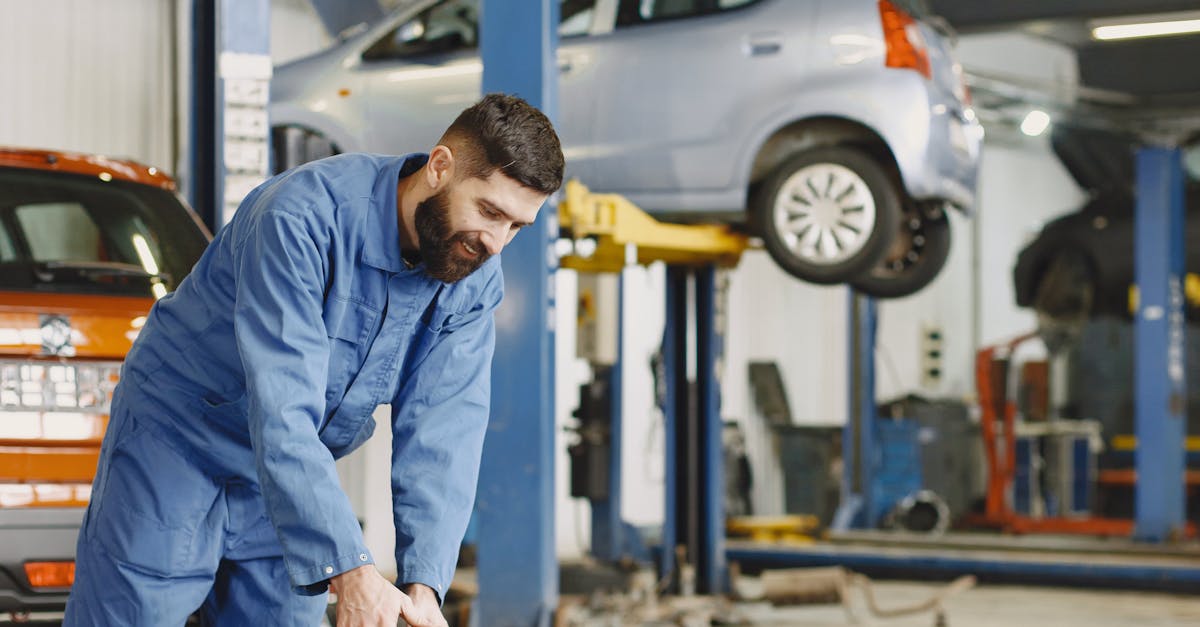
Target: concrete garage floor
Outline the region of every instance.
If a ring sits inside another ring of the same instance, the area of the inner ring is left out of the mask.
[[[945,627],[1200,627],[1200,591],[1194,596],[1099,590],[1065,589],[1038,587],[986,585],[982,584],[945,600]],[[759,604],[746,604],[740,613],[753,621],[731,624],[780,627],[845,627],[854,625],[840,605],[826,605],[774,608]],[[929,597],[938,586],[923,582],[875,581],[874,586],[879,606],[888,608],[912,603]],[[861,627],[935,627],[934,614],[928,613],[890,619],[869,618],[860,596],[855,592],[851,605],[863,620],[856,624]],[[0,625],[57,625],[50,615],[35,616],[33,623],[11,623],[6,615],[0,617]],[[610,620],[600,620],[587,625],[622,625]]]
[[[991,585],[979,584],[974,588],[950,597],[944,604],[947,627],[1200,627],[1200,591],[1194,596],[1172,595],[1136,592]],[[751,624],[806,627],[844,627],[852,624],[840,605],[772,609],[769,618],[766,614]],[[876,581],[874,585],[879,606],[886,608],[908,604],[928,597],[937,587],[927,583]],[[931,613],[888,619],[868,618],[861,597],[855,595],[851,604],[864,619],[859,625],[898,627],[932,627],[936,624]]]
[[[793,627],[839,627],[858,626],[909,627],[1200,627],[1200,589],[1196,595],[1188,595],[1112,590],[981,584],[950,596],[942,603],[944,621],[939,621],[933,610],[892,618],[877,618],[869,612],[863,589],[857,583],[849,589],[849,603],[853,618],[841,604],[774,606],[766,602],[731,602],[699,597],[684,599],[667,597],[657,600],[652,611],[643,604],[619,604],[590,602],[576,596],[574,602],[564,599],[568,607],[561,610],[555,627],[613,627],[638,625],[648,627],[729,625]],[[945,584],[888,580],[871,582],[876,606],[884,611],[919,605],[944,590]]]

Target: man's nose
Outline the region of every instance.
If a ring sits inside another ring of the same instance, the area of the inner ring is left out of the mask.
[[[507,235],[510,228],[506,223],[485,231],[481,236],[481,242],[491,256],[500,253],[502,249],[508,240]]]

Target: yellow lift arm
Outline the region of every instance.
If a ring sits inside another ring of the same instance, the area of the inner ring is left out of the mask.
[[[591,193],[582,183],[572,180],[566,183],[565,198],[559,206],[560,226],[565,236],[575,240],[590,239],[596,243],[595,252],[587,257],[573,254],[561,257],[561,267],[587,272],[618,272],[628,264],[646,265],[658,261],[678,265],[705,265],[710,263],[727,267],[736,266],[748,244],[748,238],[726,226],[712,225],[679,225],[659,222],[620,195]],[[633,256],[630,251],[636,251],[636,262]]]

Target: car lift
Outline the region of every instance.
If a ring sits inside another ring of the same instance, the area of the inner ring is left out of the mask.
[[[666,316],[659,381],[664,418],[666,479],[665,492],[665,519],[658,553],[660,578],[687,592],[718,593],[728,590],[724,541],[725,535],[723,458],[717,365],[723,352],[721,291],[718,286],[717,267],[734,267],[748,245],[748,238],[723,226],[658,223],[619,195],[591,194],[581,183],[570,181],[559,214],[564,238],[590,242],[588,255],[564,256],[561,267],[580,271],[582,317],[601,300],[617,300],[615,346],[619,347],[622,328],[619,278],[615,290],[592,290],[587,274],[618,273],[628,265],[666,264]],[[592,360],[594,378],[581,392],[579,442],[572,447],[572,493],[592,500],[592,554],[607,562],[643,560],[648,556],[634,530],[620,519],[621,457],[621,364],[618,349],[605,351],[612,358]]]

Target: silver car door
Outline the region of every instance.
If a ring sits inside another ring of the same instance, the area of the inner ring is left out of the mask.
[[[813,3],[803,0],[620,0],[613,34],[605,38],[597,54],[605,80],[604,98],[598,101],[595,117],[597,140],[592,177],[594,188],[626,193],[650,210],[712,209],[716,207],[678,206],[720,190],[728,190],[740,180],[732,164],[751,140],[751,133],[795,88],[807,52]]]

